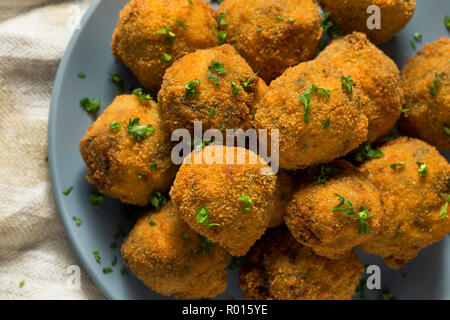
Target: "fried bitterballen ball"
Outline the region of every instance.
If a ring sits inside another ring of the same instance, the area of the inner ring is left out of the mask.
[[[170,136],[162,126],[158,105],[152,101],[140,101],[136,95],[120,95],[112,103],[88,129],[86,135],[80,140],[80,151],[88,172],[86,177],[89,182],[95,185],[100,192],[110,197],[117,198],[126,203],[142,206],[148,204],[150,196],[155,192],[167,192],[175,176],[177,168],[171,160],[171,145]]]
[[[225,248],[234,256],[240,256],[244,255],[267,228],[271,217],[268,209],[274,193],[276,181],[276,175],[267,175],[271,170],[264,161],[252,151],[238,147],[215,146],[211,145],[206,147],[201,151],[195,151],[188,155],[177,174],[174,184],[170,192],[171,199],[180,212],[181,216],[192,229]],[[241,164],[239,160],[242,155]]]
[[[159,293],[168,296],[172,295],[178,298],[212,298],[225,291],[227,284],[226,269],[230,256],[224,249],[214,244],[204,237],[199,235],[190,229],[188,225],[183,221],[170,200],[159,212],[148,212],[142,216],[124,241],[121,250],[124,262],[139,279],[147,286]]]
[[[359,86],[353,86],[353,93],[342,86],[341,73],[327,64],[316,61],[309,61],[288,69],[278,78],[271,83],[267,92],[259,102],[257,112],[255,116],[255,125],[256,129],[279,130],[279,159],[280,167],[286,169],[303,169],[312,165],[329,162],[348,153],[359,146],[367,138],[368,120],[360,109]]]
[[[188,1],[184,0],[131,0],[120,13],[118,23],[112,38],[112,51],[115,57],[130,68],[143,87],[156,92],[160,87],[165,70],[176,60],[188,53],[200,49],[212,47],[217,44],[217,38],[212,29],[216,22],[214,10],[208,2],[197,0]]]
[[[302,245],[296,241],[284,226],[274,230],[257,242],[248,255],[240,273],[240,285],[245,299],[254,300],[347,300],[351,299],[360,280],[364,269],[355,252],[353,251],[343,259],[333,260],[316,255],[311,249]]]
[[[367,252],[383,257],[387,265],[393,268],[399,268],[417,255],[420,250],[442,239],[450,230],[450,215],[447,215],[450,189],[450,166],[445,158],[441,156],[435,148],[417,139],[403,137],[390,142],[381,147],[384,157],[367,161],[361,167],[361,171],[368,176],[379,190],[381,195],[385,212],[379,232],[371,239],[361,244],[360,248]]]
[[[339,259],[350,253],[353,247],[371,238],[378,232],[384,212],[381,203],[379,192],[370,180],[366,178],[350,163],[344,160],[338,160],[325,165],[321,165],[316,172],[311,173],[318,176],[314,183],[308,183],[301,186],[294,194],[287,208],[287,213],[285,217],[286,224],[295,239],[304,245],[310,247],[316,254],[333,259]]]
[[[226,41],[234,46],[238,52],[242,55],[257,74],[268,83],[273,79],[282,74],[285,69],[312,58],[318,47],[322,33],[320,12],[313,0],[252,0],[243,2],[238,0],[225,0],[217,10],[218,14],[219,29],[226,33]]]
[[[403,91],[400,84],[400,72],[394,62],[379,49],[368,40],[366,34],[355,32],[344,37],[339,38],[335,40],[321,52],[317,59],[335,68],[341,72],[342,80],[350,89],[355,83],[359,83],[361,90],[360,94],[361,102],[361,109],[367,117],[369,121],[368,142],[372,142],[381,137],[388,135],[399,118],[404,100]]]
[[[277,175],[277,178],[273,200],[271,204],[271,210],[270,208],[271,217],[268,228],[271,228],[281,226],[284,222],[284,218],[286,211],[286,207],[288,204],[295,189],[294,177],[289,173],[281,168]]]
[[[158,101],[161,105],[162,115],[165,122],[170,131],[180,128],[189,129],[192,133],[194,121],[202,121],[203,130],[212,129],[241,129],[245,130],[252,127],[255,105],[266,90],[266,85],[252,70],[242,57],[236,52],[232,46],[226,44],[219,47],[197,51],[186,55],[169,68],[164,76],[162,87],[158,94]]]
[[[418,52],[416,56],[410,59],[402,71],[402,84],[405,91],[405,98],[406,102],[405,111],[399,125],[401,132],[407,135],[421,138],[433,145],[442,151],[450,151],[450,38],[444,37],[433,43],[425,45],[424,49]]]
[[[324,10],[331,12],[331,18],[338,26],[343,33],[350,33],[354,31],[364,32],[374,44],[379,44],[386,42],[394,37],[397,32],[404,28],[412,17],[415,9],[416,0],[317,0]],[[378,13],[372,9],[375,4],[380,10],[378,17],[380,24],[380,28],[368,28],[368,22],[371,26],[377,21],[372,18]],[[368,9],[372,10],[368,14]]]

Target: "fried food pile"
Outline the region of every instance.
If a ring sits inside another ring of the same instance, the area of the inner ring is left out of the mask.
[[[427,46],[407,63],[402,73],[392,60],[373,44],[385,41],[406,24],[414,11],[415,1],[375,1],[381,8],[384,17],[382,30],[369,32],[360,26],[366,1],[320,1],[346,34],[335,39],[312,60],[322,35],[319,10],[313,0],[223,1],[216,11],[207,3],[197,0],[131,0],[122,11],[112,41],[113,54],[132,70],[143,87],[157,94],[157,102],[141,89],[118,96],[94,122],[80,142],[80,150],[88,172],[86,178],[103,194],[140,207],[141,216],[125,240],[121,250],[124,262],[143,283],[158,293],[179,298],[212,298],[225,291],[227,286],[227,266],[231,257],[247,256],[240,273],[240,286],[246,299],[351,299],[365,270],[355,251],[355,247],[382,257],[390,268],[400,268],[426,247],[442,239],[450,230],[448,210],[450,190],[450,165],[439,152],[450,150],[449,54],[450,40],[445,37]],[[251,135],[245,136],[246,129],[267,130],[269,140],[278,137],[278,143],[269,145],[267,150],[252,147]],[[200,121],[203,131],[215,129],[214,134],[179,142],[173,133],[179,129],[191,137]],[[391,132],[401,116],[400,132],[411,137],[392,138]],[[225,144],[221,138],[229,137],[231,129],[233,144]],[[178,162],[174,160],[184,150],[188,151]]]

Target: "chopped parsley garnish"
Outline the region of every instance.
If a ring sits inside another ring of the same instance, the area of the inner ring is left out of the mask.
[[[287,20],[293,23],[295,23],[295,19],[294,19],[290,17],[288,17]]]
[[[68,195],[69,195],[73,188],[73,186],[70,187],[62,192],[63,194],[67,196]]]
[[[324,129],[326,129],[330,126],[330,122],[332,120],[329,118],[327,118],[322,125],[323,130]]]
[[[410,46],[413,47],[411,48],[415,50],[416,48],[416,44],[414,40],[410,40]]]
[[[213,70],[220,74],[227,72],[227,70],[223,63],[220,62],[216,60],[212,60],[210,65],[208,67],[209,70]]]
[[[170,27],[165,26],[165,27],[162,28],[156,31],[155,30],[155,34],[159,34],[166,35],[165,42],[166,40],[166,44],[170,44],[169,45],[173,43],[173,39],[174,39],[176,35],[175,34]]]
[[[252,82],[254,78],[257,74],[258,73],[255,73],[245,81],[240,83],[242,84],[241,85],[245,88],[246,88],[250,87],[254,85],[254,83]]]
[[[191,5],[193,5],[193,1],[191,0],[187,0],[187,2]]]
[[[400,112],[403,113],[409,112],[411,109],[409,108],[403,108],[405,109],[401,109]]]
[[[336,193],[333,194],[340,199],[340,203],[331,210],[334,212],[341,212],[346,215],[353,215],[358,221],[358,234],[370,234],[370,227],[367,219],[371,217],[367,207],[361,207],[359,212],[355,212],[352,203],[348,200],[347,200],[342,196]],[[345,204],[346,208],[341,207]]]
[[[367,283],[366,285],[367,280],[365,279],[361,279],[358,285],[354,294],[355,296],[359,296],[360,299],[365,299],[366,297],[365,290],[367,287]]]
[[[99,204],[103,203],[104,201],[104,196],[100,193],[97,191],[92,191],[88,198],[88,199],[95,209],[99,210]]]
[[[211,72],[209,71],[207,71],[207,75],[208,79],[212,80],[213,82],[214,80],[215,85],[220,85],[220,81],[219,81],[218,77],[212,76]]]
[[[73,216],[73,219],[78,227],[81,226],[82,222],[82,219],[79,218],[75,216]]]
[[[276,19],[280,21],[284,21],[284,19],[280,16],[276,16]]]
[[[91,98],[86,97],[80,101],[80,106],[84,108],[85,110],[86,111],[90,113],[95,113],[100,107],[102,103],[101,99],[95,98],[89,99]]]
[[[397,170],[398,167],[403,167],[407,164],[405,163],[394,163],[389,166],[395,171],[396,170]]]
[[[305,106],[304,121],[305,123],[309,123],[309,112],[312,95],[316,92],[319,94],[323,95],[327,98],[329,98],[332,90],[322,89],[324,88],[319,88],[317,85],[313,84],[310,88],[306,89],[303,93],[299,98],[304,105]]]
[[[157,170],[157,163],[156,162],[154,163],[149,164],[149,168],[152,170]]]
[[[210,215],[210,213],[206,206],[201,205],[197,212],[195,216],[197,223],[201,223],[205,225],[207,230],[208,228],[212,226],[220,226],[220,224],[214,223],[209,223]]]
[[[326,33],[328,37],[332,38],[336,38],[342,35],[341,31],[338,28],[331,20],[331,12],[326,10],[323,14],[322,24],[324,33]]]
[[[19,286],[17,287],[22,288],[24,286],[25,282],[25,280],[22,280],[19,282]]]
[[[262,31],[262,27],[260,26],[257,27],[257,32],[261,32]]]
[[[77,75],[78,77],[82,79],[86,78],[86,75],[83,73],[79,72]]]
[[[195,80],[191,80],[184,86],[185,88],[185,95],[186,97],[193,96],[193,95],[200,94],[200,91],[197,90],[200,85],[200,79],[193,79]]]
[[[238,87],[237,86],[235,83],[236,82],[231,81],[232,93],[232,95],[237,95],[241,92],[242,92],[243,89]]]
[[[118,238],[123,237],[125,236],[125,232],[123,228],[121,226],[117,226],[116,229],[117,230],[115,236],[114,234],[114,239],[120,239]]]
[[[214,243],[205,237],[206,236],[199,235],[200,240],[201,242],[201,246],[203,254],[210,254],[212,249],[213,244]]]
[[[105,267],[107,268],[103,268],[103,274],[108,274],[113,272],[113,269],[109,267]]]
[[[417,32],[413,35],[415,41],[419,42],[422,41],[422,34]]]
[[[381,296],[381,300],[392,300],[393,298],[393,296],[391,292],[387,291],[386,291],[382,293]]]
[[[191,141],[191,146],[193,146],[195,151],[198,152],[202,150],[205,147],[211,144],[212,142],[208,140],[203,140],[197,137],[193,137],[195,138]]]
[[[446,28],[450,30],[450,16],[446,15],[445,19],[444,20]]]
[[[115,266],[116,265],[118,260],[116,255],[114,255],[113,257],[112,264],[111,262],[112,266]]]
[[[353,93],[353,89],[352,84],[354,81],[351,77],[351,76],[346,77],[342,75],[340,79],[342,80],[342,88],[344,88],[348,90],[351,95]]]
[[[99,254],[99,250],[98,249],[94,249],[93,252],[95,259],[97,263],[100,263],[101,258]]]
[[[220,131],[224,131],[225,129],[225,125],[226,124],[222,123],[219,129]]]
[[[163,194],[159,192],[154,192],[151,197],[150,199],[150,203],[158,210],[160,210],[167,202],[167,200]]]
[[[176,18],[173,19],[180,27],[185,28],[189,27],[189,26],[178,19]]]
[[[125,85],[124,81],[120,76],[119,74],[115,73],[109,73],[110,76],[112,81],[116,84],[117,88],[117,93],[118,95],[122,95],[123,94],[125,89]]]
[[[358,162],[363,162],[366,160],[380,158],[384,156],[384,154],[378,147],[375,151],[372,147],[370,143],[364,143],[360,146],[360,150],[355,156],[355,160]]]
[[[224,18],[227,14],[222,12],[223,13],[219,13],[217,17],[217,21],[219,25],[228,25],[228,24]]]
[[[312,184],[319,185],[324,185],[326,182],[331,176],[340,172],[340,169],[324,165],[320,165],[318,172],[317,171],[317,167],[308,169],[307,172],[311,176],[316,178],[316,181]]]
[[[113,132],[118,132],[121,128],[121,126],[119,122],[117,121],[112,121],[114,122],[110,122],[109,126],[115,131]]]
[[[153,100],[153,99],[150,94],[144,94],[142,88],[138,88],[134,90],[133,91],[132,93],[137,97],[139,101],[144,101]]]
[[[441,197],[445,198],[446,196],[447,198],[447,199],[445,203],[443,208],[441,210],[439,214],[439,218],[442,219],[446,218],[448,214],[448,205],[450,201],[450,195],[448,194],[441,194]]]
[[[151,125],[147,125],[143,126],[139,125],[140,119],[136,118],[132,120],[130,119],[128,125],[127,123],[127,128],[129,135],[137,140],[141,140],[141,139],[154,133],[155,131],[154,127]]]
[[[110,243],[110,249],[114,249],[117,248],[117,243],[113,241],[113,242]]]
[[[226,39],[227,35],[227,32],[224,30],[218,32],[218,44],[220,45],[224,43]]]
[[[418,172],[421,177],[422,177],[426,176],[429,172],[429,170],[427,168],[426,164],[421,162],[416,162],[416,163],[418,166]]]
[[[143,177],[141,173],[138,173],[137,175],[138,179],[142,179]]]
[[[438,93],[438,89],[437,85],[440,84],[441,84],[441,82],[439,78],[437,73],[435,73],[435,78],[432,85],[429,88],[430,93],[433,97],[434,96]]]
[[[237,257],[233,256],[230,263],[228,267],[231,270],[236,270],[240,268],[241,264],[241,260]]]
[[[247,195],[243,194],[238,198],[238,200],[243,202],[245,205],[243,212],[246,213],[251,210],[252,202],[253,202],[251,198]]]
[[[161,62],[165,63],[169,62],[172,58],[169,54],[165,53],[162,53],[161,60]]]
[[[302,153],[306,152],[308,149],[307,145],[306,147],[305,145],[301,150]]]
[[[187,240],[189,236],[187,232],[184,232],[182,235],[182,239],[185,240]]]
[[[148,218],[148,223],[149,221],[150,226],[156,226],[156,223],[150,218]]]
[[[215,108],[214,107],[212,108],[211,109],[208,114],[209,117],[213,116],[215,113]]]
[[[121,275],[124,276],[128,274],[128,272],[126,268],[122,268],[121,271]]]

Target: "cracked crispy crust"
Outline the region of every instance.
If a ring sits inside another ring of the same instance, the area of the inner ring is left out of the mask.
[[[350,152],[366,140],[367,135],[368,121],[365,115],[360,111],[359,87],[355,84],[353,96],[343,87],[340,79],[341,73],[325,64],[318,61],[309,61],[288,69],[278,78],[271,83],[267,92],[260,101],[255,118],[255,128],[260,129],[279,129],[279,151],[280,167],[286,169],[303,169],[312,165],[329,162]],[[304,121],[305,106],[299,97],[314,84],[322,89],[333,90],[329,98],[317,93],[313,94],[310,102],[309,123]],[[330,125],[325,130],[322,126],[330,117]],[[303,150],[306,145],[307,151]]]
[[[400,82],[400,72],[394,62],[379,49],[368,40],[365,34],[357,32],[353,33],[335,40],[320,53],[317,59],[337,69],[345,76],[351,76],[353,80],[359,83],[360,87],[361,109],[367,117],[369,121],[368,141],[372,142],[381,137],[388,135],[399,118],[404,100],[404,94]]]
[[[261,236],[267,228],[270,218],[269,206],[274,194],[276,179],[276,175],[262,175],[260,170],[269,168],[257,155],[247,149],[221,146],[207,146],[199,153],[194,152],[186,158],[192,159],[196,154],[204,159],[201,164],[197,163],[183,163],[177,175],[173,186],[170,192],[171,199],[180,212],[181,216],[192,229],[228,250],[232,255],[239,256],[245,255],[250,248]],[[221,158],[220,151],[225,158],[228,149],[231,155],[240,153],[245,156],[245,164],[206,164],[208,158],[210,153],[214,157]],[[209,210],[210,216],[209,223],[216,223],[221,225],[208,227],[196,220],[196,214],[202,205]],[[248,196],[252,199],[251,210],[244,212],[245,202],[238,200],[243,194]],[[251,155],[258,159],[258,164],[250,164],[249,160]]]
[[[342,32],[347,33],[354,31],[362,32],[367,34],[370,40],[376,44],[380,44],[386,42],[394,37],[397,32],[404,28],[412,17],[415,9],[416,0],[325,0],[317,0],[324,10],[332,12],[331,19],[338,25]],[[376,5],[380,8],[381,22],[381,28],[369,30],[367,26],[367,20],[374,13],[368,14],[367,9],[372,5]]]
[[[322,35],[321,18],[317,5],[311,0],[251,0],[242,2],[238,0],[225,0],[218,8],[217,13],[226,13],[225,20],[228,25],[220,25],[220,29],[228,31],[226,41],[234,46],[239,53],[246,59],[255,72],[268,83],[275,78],[282,74],[284,70],[301,62],[306,61],[313,57],[318,47]],[[294,19],[294,22],[288,20],[287,18]],[[277,16],[284,20],[278,20]]]
[[[402,85],[405,91],[406,108],[411,110],[404,113],[399,125],[401,132],[407,135],[421,138],[433,145],[442,151],[450,151],[450,133],[446,133],[444,126],[450,129],[450,64],[449,60],[450,54],[450,38],[444,37],[433,43],[428,44],[414,57],[410,58],[402,71]],[[436,73],[441,83],[437,85],[437,93],[434,97],[430,93],[430,89],[435,79]]]
[[[240,285],[245,299],[256,300],[347,300],[351,299],[360,280],[364,269],[354,250],[345,259],[331,260],[314,254],[311,248],[304,247],[294,239],[285,227],[275,229],[258,242],[251,250],[247,257],[240,274]]]
[[[158,212],[147,212],[140,219],[124,241],[121,250],[124,262],[138,278],[154,291],[167,296],[173,295],[177,298],[212,298],[225,291],[227,284],[226,269],[230,256],[223,248],[213,244],[210,254],[204,254],[202,248],[199,235],[190,229],[188,225],[180,218],[179,213],[170,201]],[[156,222],[155,227],[149,224],[149,218]],[[187,239],[183,239],[183,234],[187,234]]]
[[[212,47],[217,44],[217,38],[212,29],[215,24],[215,11],[208,2],[193,0],[191,6],[187,0],[131,0],[120,13],[118,22],[113,34],[111,46],[114,56],[130,68],[142,86],[150,90],[156,91],[160,88],[165,70],[173,64],[173,62],[190,52],[200,49]],[[175,36],[172,44],[166,44],[166,34],[154,34],[159,30],[165,27],[171,28]],[[162,53],[168,53],[172,58],[168,63],[161,62]],[[184,28],[177,24],[175,18],[189,26]]]
[[[353,247],[371,238],[378,232],[384,212],[381,203],[379,192],[370,180],[366,178],[349,162],[342,160],[338,160],[326,165],[341,170],[329,178],[324,185],[317,185],[310,183],[304,184],[296,191],[287,207],[286,224],[294,237],[305,246],[311,247],[316,254],[333,259],[338,259],[350,253]],[[333,212],[333,208],[338,205],[340,201],[334,194],[338,194],[351,202],[355,211],[359,212],[362,206],[368,208],[371,217],[367,219],[370,226],[370,234],[358,234],[358,222],[355,217],[346,215],[341,212]]]
[[[102,194],[119,199],[123,202],[142,206],[148,204],[150,195],[156,191],[165,192],[169,189],[177,171],[177,167],[172,163],[170,155],[171,149],[170,137],[162,127],[158,107],[154,101],[139,101],[135,95],[120,95],[112,103],[87,130],[86,134],[80,141],[80,151],[88,172],[86,177],[89,182],[95,185]],[[140,118],[140,125],[152,125],[155,130],[153,134],[140,141],[131,138],[127,131],[127,123],[135,118]],[[118,121],[122,127],[116,133],[109,125],[114,121]],[[157,163],[157,169],[153,170],[148,166],[153,163]],[[138,178],[139,173],[143,178]]]
[[[417,256],[420,250],[442,239],[450,230],[450,215],[443,219],[439,219],[439,214],[447,199],[439,194],[450,192],[450,166],[445,158],[441,156],[435,148],[420,140],[403,137],[388,143],[381,147],[384,157],[367,161],[360,168],[362,172],[368,176],[379,189],[382,199],[385,212],[379,232],[370,240],[361,244],[360,248],[367,252],[383,257],[388,266],[399,269],[411,259]],[[430,173],[423,177],[418,174],[417,162],[425,163]],[[389,166],[395,163],[407,163],[404,167],[394,170]]]

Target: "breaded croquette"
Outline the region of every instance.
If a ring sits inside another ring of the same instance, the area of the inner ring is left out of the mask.
[[[285,170],[281,170],[277,173],[277,178],[274,197],[271,203],[271,210],[270,208],[271,217],[268,228],[271,228],[281,226],[284,222],[284,217],[286,213],[286,207],[288,204],[295,189],[295,184],[293,176]]]
[[[331,18],[339,27],[345,33],[350,33],[354,31],[364,32],[374,44],[379,44],[386,42],[394,37],[396,33],[405,27],[414,14],[416,0],[317,0],[324,10],[331,12]],[[373,14],[377,14],[373,6],[380,8],[378,17],[380,24],[379,28],[376,26]],[[374,23],[373,28],[369,29],[368,24],[372,27]]]
[[[143,87],[156,92],[160,87],[165,70],[173,64],[173,62],[190,52],[200,49],[212,47],[217,44],[217,38],[212,29],[215,24],[215,11],[208,2],[197,0],[131,0],[120,13],[117,26],[113,34],[111,47],[113,53],[116,58],[130,68]]]
[[[282,227],[272,231],[258,242],[251,250],[247,257],[240,274],[240,285],[245,299],[258,300],[347,300],[351,299],[360,280],[364,269],[355,252],[353,251],[343,259],[337,260],[332,260],[316,255],[311,249],[302,245],[295,240],[286,228]]]
[[[384,212],[381,204],[379,192],[370,180],[366,178],[350,163],[344,160],[338,160],[319,167],[318,172],[310,172],[317,177],[314,183],[304,184],[296,191],[287,207],[286,224],[292,234],[300,243],[311,248],[316,254],[333,259],[338,259],[350,253],[353,247],[371,238],[378,232]]]
[[[158,94],[158,100],[160,104],[164,121],[170,131],[180,128],[189,129],[192,133],[194,121],[202,121],[203,130],[212,129],[241,129],[245,130],[252,127],[255,105],[266,89],[266,85],[252,70],[242,57],[229,44],[214,48],[196,51],[183,57],[167,70],[161,89]]]
[[[380,150],[384,153],[383,157],[367,161],[361,167],[361,171],[371,179],[380,192],[385,212],[379,232],[371,239],[361,244],[360,248],[367,252],[383,257],[387,265],[393,268],[400,268],[418,254],[420,250],[442,239],[450,230],[450,217],[447,213],[450,189],[450,166],[446,159],[440,155],[436,149],[426,143],[416,139],[403,137],[387,143]]]
[[[255,118],[255,128],[260,129],[279,129],[279,153],[280,167],[286,169],[303,169],[310,166],[331,161],[350,152],[367,139],[368,121],[366,117],[361,111],[360,106],[359,87],[354,84],[352,93],[342,86],[341,76],[340,72],[324,63],[316,61],[309,61],[288,69],[280,77],[273,81],[264,97],[260,100]]]
[[[357,82],[360,86],[361,110],[367,117],[369,121],[368,138],[368,142],[373,142],[379,138],[388,135],[399,118],[404,100],[404,96],[403,91],[400,85],[400,72],[394,62],[379,49],[368,40],[366,34],[355,32],[344,37],[339,38],[335,40],[320,53],[317,59],[335,68],[341,72],[341,77],[342,83],[350,88]]]
[[[124,241],[121,250],[124,262],[138,278],[154,291],[167,296],[173,295],[177,298],[212,298],[225,291],[227,284],[226,269],[230,256],[224,249],[212,243],[207,239],[191,230],[187,224],[182,220],[172,202],[168,202],[159,212],[148,212],[142,216]]]
[[[142,206],[148,204],[151,194],[155,192],[166,192],[170,187],[176,174],[177,168],[171,160],[171,147],[170,136],[162,126],[158,105],[152,101],[141,101],[134,95],[120,95],[111,104],[88,129],[86,135],[80,140],[80,151],[88,171],[86,178],[90,183],[94,184],[101,193],[111,197],[117,198],[126,203]]]
[[[320,12],[313,0],[251,0],[243,2],[238,0],[225,0],[217,10],[218,14],[219,28],[226,33],[226,42],[232,44],[251,66],[256,73],[268,83],[275,78],[282,74],[284,70],[301,62],[306,61],[313,57],[318,47],[322,33]]]
[[[409,136],[419,137],[437,148],[441,151],[450,151],[450,42],[450,38],[444,37],[433,43],[428,44],[412,58],[411,57],[402,71],[402,85],[404,89],[406,102],[405,111],[399,125],[401,132]]]
[[[210,145],[197,152],[195,151],[188,155],[177,174],[174,184],[170,192],[171,199],[180,212],[181,216],[192,229],[225,248],[234,256],[240,256],[244,255],[267,228],[271,218],[269,208],[275,191],[276,175],[266,175],[264,171],[270,171],[269,167],[258,155],[244,148],[217,146]],[[195,157],[199,157],[201,159],[195,162]],[[242,155],[242,163],[238,161]]]

